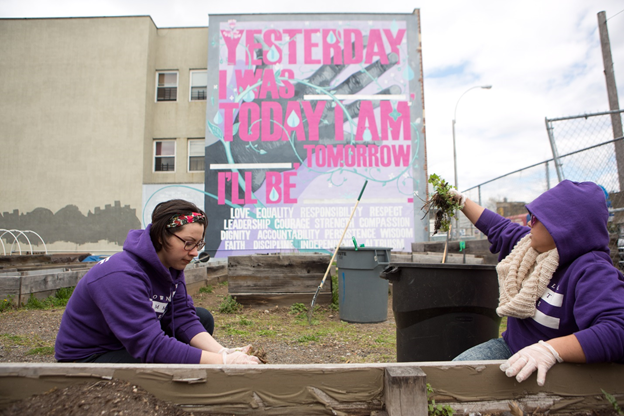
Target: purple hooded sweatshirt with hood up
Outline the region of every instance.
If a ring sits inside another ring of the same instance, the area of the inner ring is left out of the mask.
[[[129,232],[122,251],[96,264],[78,283],[67,305],[55,344],[55,358],[60,361],[76,361],[98,354],[124,349],[144,363],[172,363],[195,364],[200,362],[201,350],[187,344],[199,332],[205,332],[187,295],[183,271],[168,269],[160,262],[150,237],[151,224],[144,230],[133,230]],[[167,328],[175,337],[167,336],[162,328]]]
[[[546,293],[536,302],[537,310],[533,317],[522,319],[508,317],[507,330],[502,335],[513,354],[536,342],[574,334],[580,343],[588,363],[605,362],[624,362],[624,278],[619,270],[613,266],[609,253],[608,212],[604,193],[600,187],[591,182],[578,183],[565,180],[527,205],[527,210],[543,224],[553,238],[560,257],[559,265],[550,282]],[[491,252],[499,254],[499,261],[505,258],[523,236],[530,232],[530,228],[512,222],[486,209],[477,222],[476,227],[488,236]]]

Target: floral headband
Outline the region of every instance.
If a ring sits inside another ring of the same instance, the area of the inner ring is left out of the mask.
[[[176,228],[190,223],[201,222],[206,223],[206,216],[201,213],[193,212],[188,215],[184,215],[178,214],[174,215],[166,226],[166,228]]]

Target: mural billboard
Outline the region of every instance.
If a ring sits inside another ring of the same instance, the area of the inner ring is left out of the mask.
[[[342,244],[389,247],[399,251],[411,251],[411,242],[428,240],[428,219],[423,220],[420,208],[426,192],[425,146],[419,20],[416,14],[211,15],[209,21],[205,191],[205,209],[209,217],[205,249],[216,257],[245,254],[296,251],[324,252],[335,248],[346,226],[357,198],[366,180],[367,186]]]

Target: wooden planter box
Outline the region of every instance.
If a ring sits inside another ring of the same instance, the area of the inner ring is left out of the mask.
[[[228,290],[230,295],[243,305],[256,306],[287,306],[297,303],[309,304],[323,278],[330,260],[330,255],[314,254],[280,254],[278,255],[263,255],[229,256],[228,261]],[[331,303],[332,287],[330,275],[328,276],[316,300],[318,305]]]
[[[188,411],[241,415],[374,415],[378,416],[427,415],[426,382],[432,386],[436,403],[451,406],[458,415],[490,414],[509,414],[510,405],[519,407],[524,414],[612,414],[614,409],[602,393],[602,389],[614,396],[622,407],[624,403],[624,366],[616,364],[558,364],[549,371],[545,386],[538,387],[535,373],[522,383],[505,376],[498,366],[504,361],[474,361],[469,362],[276,365],[245,366],[149,364],[0,363],[0,411],[12,403],[55,388],[60,389],[72,384],[114,379],[120,379],[139,386],[158,397]]]

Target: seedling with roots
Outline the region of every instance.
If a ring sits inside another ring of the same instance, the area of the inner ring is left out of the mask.
[[[456,216],[456,210],[460,209],[459,201],[455,200],[449,192],[456,188],[437,175],[432,173],[429,178],[428,183],[432,184],[434,191],[430,198],[426,201],[421,209],[426,212],[424,218],[431,212],[432,208],[435,212],[434,235],[439,231],[448,232],[451,225],[451,219]]]

